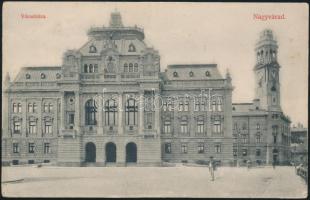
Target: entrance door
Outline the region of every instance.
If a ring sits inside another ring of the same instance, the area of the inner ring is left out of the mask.
[[[90,142],[88,144],[87,142],[85,149],[86,149],[85,162],[96,162],[96,147],[94,143]]]
[[[106,158],[106,162],[110,162],[112,163],[116,162],[116,145],[114,143],[110,142],[106,144],[106,150],[105,148]]]
[[[126,146],[126,163],[136,163],[137,161],[137,147],[135,143],[131,142],[132,143],[128,143]]]

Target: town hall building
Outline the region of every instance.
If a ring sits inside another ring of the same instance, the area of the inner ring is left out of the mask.
[[[233,164],[246,159],[269,164],[275,160],[281,164],[289,160],[289,119],[282,113],[280,103],[279,65],[276,58],[277,46],[270,30],[264,31],[256,48],[257,56],[257,64],[254,69],[257,81],[256,98],[252,104],[232,104],[232,82],[229,72],[223,77],[215,64],[169,65],[164,72],[160,72],[160,56],[158,51],[147,46],[144,41],[144,30],[136,26],[132,27],[124,26],[119,12],[112,12],[109,26],[90,28],[88,32],[89,40],[79,49],[66,51],[63,56],[63,65],[56,66],[24,67],[12,82],[8,75],[4,82],[2,98],[3,102],[2,115],[2,165],[16,165],[20,164],[49,163],[65,166],[124,166],[128,165],[161,166],[163,162],[207,162],[211,156],[223,165]]]

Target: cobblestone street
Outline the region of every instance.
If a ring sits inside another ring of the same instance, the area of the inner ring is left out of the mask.
[[[307,196],[307,186],[303,180],[296,175],[293,167],[276,167],[276,170],[271,167],[245,169],[247,168],[234,168],[224,167],[218,168],[215,172],[215,181],[211,182],[208,167],[181,166],[175,167],[88,167],[74,168],[52,167],[48,166],[40,168],[32,167],[3,167],[2,170],[2,195],[12,197],[27,197],[31,196],[38,197],[254,197],[303,198]],[[18,180],[21,181],[3,183],[5,181],[13,181]]]

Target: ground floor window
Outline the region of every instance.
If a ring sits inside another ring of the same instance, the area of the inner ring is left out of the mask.
[[[30,153],[34,153],[35,151],[35,144],[33,143],[29,143],[28,148],[28,152]]]
[[[261,150],[260,149],[256,149],[256,156],[260,156],[261,154]]]
[[[221,153],[222,148],[221,150],[221,144],[215,144],[215,152],[217,153]]]
[[[165,153],[170,154],[171,152],[171,143],[165,143]]]
[[[34,164],[34,160],[28,160],[28,164]]]
[[[247,149],[243,149],[242,151],[242,155],[245,156],[247,156]]]
[[[13,153],[19,153],[19,144],[17,143],[13,143]]]
[[[50,144],[51,143],[44,143],[44,154],[48,154],[51,153]]]
[[[204,151],[204,143],[199,143],[198,146],[198,153],[201,153],[199,154],[204,153],[205,149]]]
[[[187,145],[188,144],[181,144],[181,152],[185,154],[188,152]]]
[[[12,160],[12,164],[14,165],[18,165],[19,164],[19,160]]]

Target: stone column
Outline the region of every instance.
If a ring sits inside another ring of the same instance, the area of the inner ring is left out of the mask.
[[[143,90],[141,91],[140,92],[140,101],[138,105],[140,106],[138,107],[139,113],[139,134],[142,135],[143,135],[144,131],[144,105],[145,107],[144,102],[144,90]]]
[[[118,98],[118,133],[119,135],[123,135],[124,124],[123,121],[124,112],[123,101],[123,92],[119,92],[118,95],[119,95]]]
[[[74,117],[75,130],[76,130],[78,135],[82,134],[80,132],[80,92],[78,91],[73,92],[75,93],[75,119]]]
[[[104,104],[103,99],[103,95],[104,95],[103,93],[101,97],[100,95],[97,99],[98,107],[98,125],[97,134],[102,135],[103,133],[103,102]]]
[[[161,113],[159,101],[160,100],[159,97],[159,90],[155,90],[155,111],[154,126],[156,129],[156,135],[159,135],[160,134],[161,126],[160,111]]]
[[[65,128],[65,120],[66,122],[65,115],[65,94],[64,96],[65,92],[63,91],[61,91],[61,100],[60,115],[60,119],[61,123],[60,130],[64,130]]]

